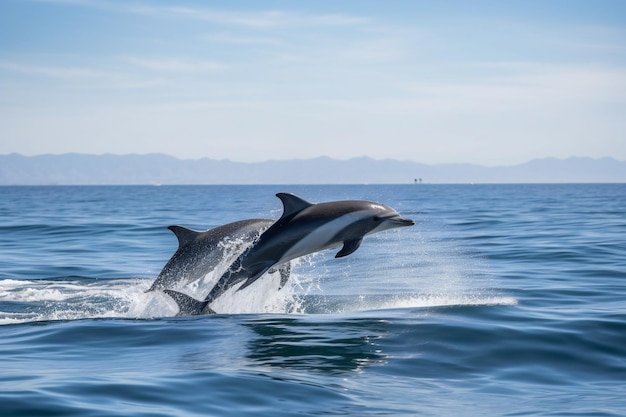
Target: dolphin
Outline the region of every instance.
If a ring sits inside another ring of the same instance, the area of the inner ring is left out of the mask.
[[[191,283],[204,277],[216,267],[224,258],[226,250],[243,251],[245,245],[258,238],[262,232],[271,226],[276,221],[268,219],[249,219],[231,223],[202,232],[193,230],[180,226],[169,226],[168,229],[172,231],[178,239],[179,247],[169,260],[147,292],[168,289]],[[281,269],[281,288],[289,278],[289,270],[288,265]],[[229,242],[234,243],[232,247],[227,246]]]
[[[326,202],[315,204],[289,193],[279,193],[275,195],[283,202],[283,215],[265,231],[261,235],[257,241],[240,255],[220,278],[217,283],[202,301],[172,290],[165,290],[177,303],[180,310],[179,315],[212,314],[209,304],[226,291],[239,283],[244,282],[238,290],[248,287],[266,272],[282,265],[296,258],[326,249],[343,246],[335,255],[336,259],[349,255],[358,249],[366,235],[394,228],[415,225],[413,220],[403,218],[393,209],[385,205],[373,202],[359,200]]]

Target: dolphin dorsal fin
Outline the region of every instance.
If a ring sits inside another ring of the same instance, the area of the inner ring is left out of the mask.
[[[179,247],[182,247],[194,241],[201,232],[196,231],[180,226],[172,225],[167,228],[172,231],[178,239],[179,243]]]
[[[292,215],[300,211],[313,205],[313,204],[293,194],[289,193],[279,193],[275,195],[282,201],[284,207],[284,211],[280,219]]]

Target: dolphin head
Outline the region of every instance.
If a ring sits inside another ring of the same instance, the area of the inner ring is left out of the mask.
[[[415,224],[415,221],[401,217],[397,211],[383,204],[375,203],[370,203],[368,210],[371,221],[371,230],[365,234],[369,234],[391,229],[400,227],[411,226]]]

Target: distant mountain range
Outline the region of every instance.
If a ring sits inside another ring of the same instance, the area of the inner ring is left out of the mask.
[[[618,161],[612,158],[577,158],[559,159],[553,158],[537,159],[516,166],[487,167],[469,164],[444,164],[430,165],[407,161],[389,160],[377,160],[365,157],[341,160],[324,157],[302,160],[288,160],[247,163],[210,159],[184,160],[162,154],[132,155],[102,155],[74,154],[27,156],[16,154],[0,155],[0,185],[101,185],[134,184],[351,184],[384,183],[412,183],[420,180],[424,183],[555,183],[626,182],[626,161]]]

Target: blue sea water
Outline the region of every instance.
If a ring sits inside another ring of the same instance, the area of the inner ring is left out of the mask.
[[[321,415],[389,416],[626,416],[626,184],[571,185],[377,185],[323,186],[0,187],[0,416],[230,416],[253,415],[290,416]],[[243,291],[225,294],[215,305],[218,315],[175,318],[176,306],[160,293],[144,293],[177,247],[177,240],[165,227],[176,224],[202,230],[245,218],[279,218],[282,209],[275,192],[294,192],[313,202],[347,199],[366,199],[386,203],[417,222],[416,226],[369,235],[356,253],[338,260],[330,250],[299,260],[289,285],[279,291],[269,275]]]

